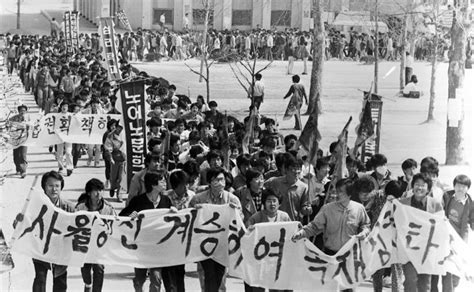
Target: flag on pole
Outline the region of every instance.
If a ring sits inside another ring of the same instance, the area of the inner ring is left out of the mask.
[[[308,162],[315,167],[317,158],[317,153],[321,137],[320,133],[318,129],[318,124],[317,117],[311,114],[300,136],[299,141],[300,145],[308,152]]]
[[[333,183],[340,179],[348,177],[348,173],[346,165],[347,150],[347,146],[348,128],[352,120],[352,116],[351,116],[341,132],[338,138],[338,143],[336,147],[336,162],[333,179]]]
[[[127,16],[124,10],[119,10],[116,15],[119,21],[123,27],[131,32],[133,31]]]
[[[370,90],[368,95],[364,97],[364,100],[362,110],[360,117],[360,124],[356,128],[357,137],[354,146],[352,153],[353,157],[357,157],[357,152],[359,148],[363,145],[366,140],[373,136],[375,132],[374,128],[374,124],[372,118],[372,112],[369,100],[372,94],[372,90]]]

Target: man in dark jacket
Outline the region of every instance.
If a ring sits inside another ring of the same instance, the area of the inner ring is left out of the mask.
[[[470,177],[461,174],[455,177],[453,184],[454,190],[444,193],[442,202],[445,213],[446,216],[453,227],[463,240],[467,243],[468,241],[469,227],[474,231],[474,202],[468,193],[471,183]],[[448,272],[445,276],[442,276],[443,291],[454,291],[459,283],[459,277]],[[432,285],[437,286],[439,276],[432,276]]]

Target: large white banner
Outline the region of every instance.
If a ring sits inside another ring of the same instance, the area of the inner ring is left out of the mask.
[[[121,115],[98,114],[74,114],[50,113],[33,120],[30,124],[27,131],[24,126],[15,126],[19,123],[13,123],[10,129],[11,143],[13,147],[22,146],[48,146],[66,142],[70,143],[87,144],[102,144],[103,135],[107,129],[107,122],[111,119],[121,120]]]
[[[395,263],[413,262],[419,273],[442,275],[448,271],[470,281],[474,281],[474,272],[467,264],[474,262],[473,254],[444,217],[423,212],[396,202],[386,204],[373,230],[367,238],[362,240],[353,238],[348,242],[333,256],[326,255],[307,240],[291,241],[291,237],[298,228],[298,222],[281,222],[257,224],[252,231],[246,230],[237,211],[228,206],[205,205],[200,209],[186,209],[173,214],[166,210],[149,210],[140,212],[138,218],[104,216],[91,212],[67,213],[54,207],[44,194],[38,192],[31,194],[23,215],[18,217],[18,223],[12,239],[12,249],[31,257],[58,264],[80,267],[85,263],[98,263],[110,265],[125,265],[133,267],[162,267],[200,261],[211,257],[229,268],[229,273],[242,279],[250,285],[274,289],[304,289],[334,291],[338,288],[355,287],[368,278],[377,270]]]

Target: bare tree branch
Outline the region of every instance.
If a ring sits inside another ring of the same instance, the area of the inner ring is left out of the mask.
[[[184,63],[186,67],[187,67],[191,70],[190,71],[196,74],[202,78],[207,81],[207,80],[206,76],[195,70],[188,65],[189,64]]]
[[[229,65],[234,75],[239,83],[244,89],[247,93],[249,95],[248,89],[239,77],[236,71],[230,62]],[[246,78],[243,74],[242,76]],[[239,65],[235,65],[236,67]]]
[[[257,74],[267,69],[273,62],[274,61],[270,61],[269,63],[255,73],[256,74]]]

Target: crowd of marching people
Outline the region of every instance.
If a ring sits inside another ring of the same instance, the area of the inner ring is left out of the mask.
[[[80,210],[97,211],[102,214],[136,217],[140,211],[150,209],[168,209],[172,212],[187,208],[198,208],[203,204],[229,205],[240,210],[245,224],[250,231],[255,224],[263,222],[298,221],[305,226],[293,235],[293,240],[308,238],[327,254],[334,255],[352,237],[364,238],[368,235],[387,200],[396,200],[429,213],[444,212],[449,221],[463,239],[467,240],[468,228],[474,228],[474,204],[468,193],[472,181],[465,175],[457,175],[449,186],[439,182],[439,163],[431,156],[418,162],[412,159],[405,160],[402,165],[403,176],[394,178],[387,166],[388,158],[382,154],[375,154],[365,165],[355,155],[342,155],[339,141],[332,142],[327,155],[319,149],[316,165],[310,165],[307,156],[299,151],[298,137],[293,134],[283,135],[278,131],[276,120],[260,115],[247,117],[242,121],[221,112],[216,101],[206,102],[201,95],[192,102],[191,97],[178,94],[179,88],[162,79],[134,70],[127,61],[146,58],[145,49],[172,58],[186,58],[198,54],[198,36],[170,32],[157,35],[145,30],[125,34],[119,41],[123,79],[144,78],[147,84],[146,99],[149,109],[147,116],[147,153],[143,170],[135,174],[131,180],[126,201],[122,203],[121,180],[126,157],[123,127],[117,119],[108,121],[102,145],[64,144],[52,145],[50,149],[58,163],[58,169],[43,174],[41,186],[54,205],[70,213]],[[108,79],[107,70],[102,65],[101,50],[98,35],[81,34],[81,48],[72,52],[68,50],[62,37],[9,35],[7,49],[9,73],[17,72],[27,92],[32,93],[43,114],[54,112],[68,114],[87,113],[92,114],[111,113],[118,114],[116,88]],[[290,31],[278,33],[262,31],[247,33],[222,32],[210,35],[209,44],[220,50],[257,51],[266,58],[284,58],[287,45],[294,48],[310,46],[311,38],[307,33]],[[378,271],[373,276],[374,291],[381,291],[390,282],[394,291],[437,291],[438,276],[418,274],[411,262]],[[136,268],[133,283],[134,291],[142,291],[146,277],[150,278],[150,291],[159,291],[162,282],[166,291],[185,291],[185,269],[181,266],[145,269]],[[74,204],[63,199],[64,175],[71,176],[82,155],[87,156],[87,167],[105,165],[104,177],[94,178],[85,183],[84,191]],[[32,291],[45,291],[47,270],[53,270],[53,291],[67,291],[67,268],[34,259],[35,277]],[[221,291],[225,289],[226,267],[211,259],[198,263],[202,291]],[[102,264],[85,264],[81,271],[86,291],[102,291],[105,271]],[[347,42],[359,43],[341,35],[329,44],[327,53],[337,56],[361,53],[358,49],[346,51]],[[27,149],[19,147],[14,154],[18,173],[23,178],[27,170]],[[443,291],[454,291],[459,279],[449,273],[441,279]],[[27,107],[20,105],[12,121],[26,123]],[[342,156],[349,177],[337,177],[335,168]],[[115,209],[106,199],[106,192],[124,205],[121,211]],[[245,284],[245,291],[262,291],[266,289]],[[388,58],[396,58],[396,53],[387,48]],[[369,36],[354,37],[360,41],[360,47]],[[365,42],[367,53],[371,46]]]

